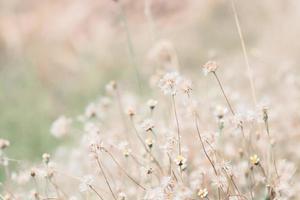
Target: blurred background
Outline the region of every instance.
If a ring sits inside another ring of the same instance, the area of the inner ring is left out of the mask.
[[[195,72],[200,72],[199,67],[209,59],[221,60],[229,68],[234,65],[239,77],[232,73],[232,85],[238,84],[235,80],[246,78],[242,52],[234,20],[230,0],[174,0],[170,1],[162,0],[47,0],[1,0],[0,5],[0,137],[11,140],[10,157],[20,159],[39,159],[42,153],[52,150],[61,143],[49,134],[52,121],[61,115],[75,116],[84,111],[85,104],[103,93],[104,86],[110,79],[121,80],[127,89],[136,89],[135,74],[131,57],[133,56],[141,75],[143,82],[147,83],[150,74],[154,72],[156,66],[151,60],[151,56],[160,41],[166,41],[162,47],[174,49],[179,59],[173,62],[182,70],[189,72],[196,77]],[[264,79],[256,79],[257,86],[262,82],[269,82],[269,88],[281,82],[272,82],[271,77],[287,69],[292,70],[298,77],[299,73],[300,28],[300,0],[260,0],[248,1],[236,0],[236,4],[249,53],[251,63],[254,68],[254,74],[265,73]],[[133,50],[128,49],[128,32]],[[172,56],[164,59],[173,60]]]

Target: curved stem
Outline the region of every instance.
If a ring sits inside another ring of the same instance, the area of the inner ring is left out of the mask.
[[[226,94],[220,81],[215,71],[212,72],[215,77],[222,92],[224,97],[225,97],[225,99],[227,103],[232,114],[233,115],[235,115],[235,113],[228,99]]]
[[[121,165],[114,157],[109,151],[104,148],[101,149],[106,152],[112,159],[116,164],[123,172],[125,175],[137,185],[144,190],[145,190],[147,189],[143,186],[136,180],[130,175],[128,173]]]

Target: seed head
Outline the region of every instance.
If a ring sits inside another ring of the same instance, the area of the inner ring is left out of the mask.
[[[215,72],[219,66],[215,61],[208,61],[207,63],[203,65],[203,70],[205,75],[206,75],[211,72]]]

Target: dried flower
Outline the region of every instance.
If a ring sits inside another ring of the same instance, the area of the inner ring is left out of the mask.
[[[72,121],[71,119],[64,116],[60,116],[57,120],[54,121],[51,127],[51,129],[50,131],[53,136],[57,138],[61,138],[69,134],[70,129]]]
[[[181,84],[181,88],[185,94],[190,95],[190,94],[192,90],[192,82],[190,80],[186,79],[185,79],[183,80],[182,80]]]
[[[86,107],[85,112],[85,116],[89,118],[95,117],[97,114],[97,107],[95,103],[91,103]]]
[[[219,66],[215,61],[208,61],[207,63],[203,65],[203,71],[205,75],[206,75],[211,72],[215,72]]]
[[[181,80],[181,78],[177,72],[172,72],[164,75],[162,79],[161,78],[158,85],[165,95],[175,95],[177,91],[177,88]]]

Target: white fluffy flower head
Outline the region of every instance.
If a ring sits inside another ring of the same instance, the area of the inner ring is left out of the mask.
[[[69,134],[70,129],[72,121],[71,119],[64,116],[60,116],[57,120],[54,121],[51,127],[51,129],[50,131],[53,136],[57,138],[61,138]]]
[[[158,85],[165,95],[175,95],[177,91],[177,88],[181,81],[181,78],[178,72],[172,72],[165,74],[162,79],[161,78]]]

